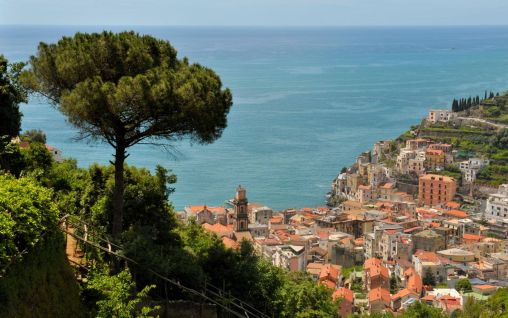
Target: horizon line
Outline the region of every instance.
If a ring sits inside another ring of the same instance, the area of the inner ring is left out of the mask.
[[[416,27],[414,28],[423,27],[508,27],[508,24],[433,24],[417,24],[413,25],[403,24],[372,24],[328,25],[317,25],[313,24],[305,25],[295,25],[291,24],[285,25],[239,25],[199,24],[190,25],[178,24],[30,24],[26,23],[6,24],[0,23],[0,27],[8,26],[17,27],[27,27],[31,26],[44,27],[123,27],[127,26],[132,27],[183,27],[188,28],[192,27],[231,28],[348,28],[352,28],[356,27],[360,28],[365,27],[405,27],[409,28]]]

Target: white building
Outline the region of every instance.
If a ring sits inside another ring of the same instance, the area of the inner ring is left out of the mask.
[[[447,122],[452,118],[453,114],[450,110],[434,109],[436,110],[430,110],[428,114],[427,120],[432,123],[443,122]]]
[[[498,220],[502,220],[508,218],[508,184],[503,184],[499,186],[497,193],[489,195],[487,202],[485,213],[485,217],[494,219]]]
[[[401,149],[401,150],[396,160],[396,165],[397,169],[400,173],[405,174],[409,172],[409,162],[411,159],[415,159],[417,154],[415,151],[406,149]]]
[[[280,246],[276,246],[274,252],[272,256],[272,264],[278,267],[286,269],[290,271],[305,271],[306,267],[305,248],[304,246],[286,245],[282,245]]]
[[[262,224],[268,224],[270,219],[271,218],[273,214],[273,210],[266,206],[261,206],[263,207],[257,207],[252,209],[249,214],[249,222],[252,223],[257,224],[255,223]]]
[[[489,160],[487,160],[479,158],[470,158],[469,160],[460,162],[459,164],[459,168],[461,171],[463,175],[463,180],[468,183],[472,183],[476,180],[476,176],[478,171],[489,164]]]

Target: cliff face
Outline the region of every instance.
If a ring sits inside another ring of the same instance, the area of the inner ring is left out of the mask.
[[[79,295],[79,288],[66,258],[62,233],[56,233],[40,242],[34,249],[24,256],[23,260],[11,266],[4,277],[0,279],[0,317],[84,317],[84,312]]]

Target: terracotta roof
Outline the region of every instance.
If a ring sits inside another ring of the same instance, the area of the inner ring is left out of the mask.
[[[381,276],[387,279],[389,278],[389,272],[387,268],[382,265],[374,265],[376,266],[371,266],[367,269],[369,272],[370,277]]]
[[[391,302],[391,298],[389,290],[379,287],[378,288],[372,289],[368,292],[368,298],[369,302],[373,302],[378,300],[382,300],[387,303],[390,304]]]
[[[334,282],[337,282],[340,275],[340,266],[331,264],[325,264],[321,269],[321,271],[319,277],[320,280],[330,280]]]
[[[381,265],[381,260],[377,258],[370,258],[366,260],[365,259],[364,265],[364,269],[366,270],[370,268],[370,267],[377,266]]]
[[[424,297],[420,299],[422,300],[427,301],[432,301],[436,298],[435,297],[434,295],[429,294]]]
[[[218,223],[211,225],[205,222],[202,226],[204,230],[209,232],[214,233],[220,237],[224,236],[228,236],[232,234],[233,232],[233,228],[231,227],[225,226],[219,223]]]
[[[200,212],[206,209],[207,210],[213,213],[225,213],[225,211],[224,207],[209,207],[205,205],[197,205],[195,206],[190,206],[186,207],[190,210],[191,213],[195,214]]]
[[[386,183],[383,185],[379,187],[382,189],[389,189],[393,188],[393,183]]]
[[[335,289],[336,285],[336,283],[330,280],[326,279],[327,280],[322,280],[318,283],[320,283],[331,289]]]
[[[420,176],[420,178],[418,179],[425,180],[431,180],[431,178],[436,178],[434,179],[439,180],[441,177],[443,181],[449,181],[447,182],[454,181],[456,180],[452,178],[453,177],[439,175],[433,174],[425,174],[427,175]]]
[[[270,223],[282,223],[283,221],[283,217],[279,215],[275,215],[277,216],[272,216],[270,219]]]
[[[479,235],[472,234],[466,233],[463,236],[464,240],[480,242],[483,238],[483,236]]]
[[[416,226],[418,227],[414,227],[407,229],[404,230],[404,233],[411,233],[417,230],[422,229],[420,226]]]
[[[455,306],[460,305],[460,299],[447,295],[445,295],[438,299],[440,303],[441,302],[443,303],[447,306]]]
[[[498,286],[491,285],[485,284],[487,285],[473,285],[472,287],[479,289],[490,289],[495,288]]]
[[[409,295],[412,294],[416,295],[416,293],[406,288],[403,289],[399,291],[395,294],[392,297],[393,300],[399,299]]]
[[[454,209],[449,211],[444,212],[444,214],[455,217],[460,218],[467,218],[468,214],[466,212],[459,210]]]
[[[418,257],[421,261],[436,262],[440,261],[436,253],[422,250],[417,250],[414,255],[414,256]]]
[[[342,299],[343,299],[351,303],[353,303],[354,298],[354,294],[352,290],[342,287],[340,287],[334,292],[332,296],[333,300]]]
[[[226,248],[234,249],[238,249],[240,246],[240,244],[232,239],[226,236],[224,236],[223,238],[222,236],[222,241]]]
[[[321,270],[324,264],[320,263],[310,262],[312,263],[308,263],[306,268],[308,269],[306,270],[313,269],[317,269]]]
[[[459,209],[461,205],[460,204],[460,203],[454,201],[450,201],[445,204],[445,205],[447,208],[454,209]]]
[[[415,272],[411,274],[408,279],[406,284],[406,288],[416,293],[420,293],[421,292],[423,288],[423,285],[422,278]]]
[[[416,269],[415,271],[414,267],[410,266],[412,267],[408,267],[404,272],[404,276],[410,276],[414,274],[416,274]]]

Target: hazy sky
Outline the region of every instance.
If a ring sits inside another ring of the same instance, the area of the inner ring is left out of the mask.
[[[276,25],[290,26],[370,25],[493,25],[508,24],[508,0],[182,0],[178,1],[172,0],[0,0],[0,24],[12,24],[119,25],[230,25],[271,26]]]

